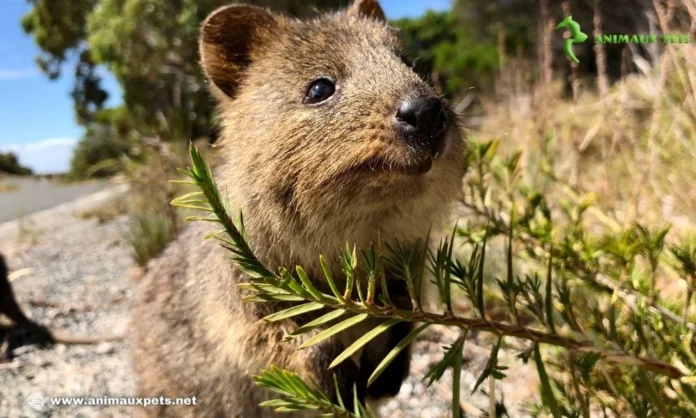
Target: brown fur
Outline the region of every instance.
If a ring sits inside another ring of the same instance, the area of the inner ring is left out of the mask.
[[[222,133],[215,172],[220,188],[229,194],[232,207],[242,210],[253,249],[268,267],[303,265],[311,277],[320,277],[317,258],[320,253],[336,264],[340,248],[347,242],[366,247],[377,240],[409,242],[426,236],[430,227],[442,223],[461,187],[463,143],[451,116],[447,133],[447,146],[435,156],[432,168],[425,174],[405,174],[407,168],[433,157],[422,146],[406,144],[392,124],[398,101],[406,97],[436,95],[401,59],[397,33],[385,24],[381,9],[375,0],[359,0],[346,11],[325,15],[310,21],[293,20],[250,6],[231,6],[215,11],[201,27],[201,62],[221,107]],[[140,396],[197,397],[197,407],[149,408],[140,412],[149,416],[186,417],[274,417],[272,410],[256,406],[270,395],[255,386],[249,377],[272,364],[312,377],[329,393],[333,393],[332,372],[326,372],[329,364],[348,342],[348,335],[306,350],[297,350],[297,342],[281,342],[282,337],[298,325],[291,320],[278,324],[259,323],[258,319],[279,307],[269,304],[242,303],[236,284],[248,279],[232,265],[227,251],[214,242],[201,242],[206,225],[191,225],[151,267],[141,284],[133,318],[133,341]],[[370,398],[396,394],[408,368],[407,352],[373,389],[365,389],[365,379],[377,363],[410,329],[404,326],[367,346],[356,363],[348,361],[336,370],[345,399],[355,382],[362,397]],[[312,81],[323,76],[336,82],[336,93],[321,105],[307,105],[303,99]],[[391,294],[404,293],[399,280],[389,285]],[[359,336],[372,322],[355,331]]]

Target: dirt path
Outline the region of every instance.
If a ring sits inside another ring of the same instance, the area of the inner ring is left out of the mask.
[[[56,330],[63,330],[79,336],[109,336],[125,333],[128,327],[128,314],[133,294],[132,286],[127,277],[133,265],[124,236],[128,221],[125,216],[101,225],[95,220],[80,219],[75,214],[107,201],[123,191],[122,187],[106,190],[31,216],[21,222],[16,221],[0,224],[0,252],[7,255],[11,270],[31,269],[31,273],[13,282],[17,298],[34,319]],[[46,397],[134,397],[135,386],[127,341],[96,345],[78,346],[58,345],[48,350],[29,346],[16,351],[17,356],[12,363],[0,364],[0,418],[33,417],[132,417],[133,407],[52,406]],[[443,346],[455,341],[456,336],[451,330],[433,327],[414,347],[411,376],[404,384],[398,396],[385,404],[380,411],[382,416],[393,418],[435,418],[451,416],[451,371],[447,371],[441,381],[427,387],[422,379],[430,367],[441,359]],[[468,417],[481,416],[488,404],[488,384],[484,383],[473,395],[471,391],[488,358],[489,342],[481,335],[472,337],[465,345],[465,370],[462,374],[462,406]],[[497,393],[499,401],[503,395],[511,417],[525,417],[521,408],[525,400],[533,399],[536,394],[536,383],[531,365],[522,367],[514,352],[503,350],[499,361],[512,366],[507,378],[498,385]],[[42,408],[32,408],[28,402],[32,395],[43,397],[45,403]]]

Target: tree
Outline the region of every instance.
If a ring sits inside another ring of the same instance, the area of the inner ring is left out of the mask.
[[[32,36],[42,52],[37,58],[38,65],[49,78],[56,79],[73,64],[75,82],[72,94],[77,121],[88,129],[76,151],[71,170],[73,176],[82,177],[87,169],[101,161],[126,153],[137,137],[154,136],[167,140],[186,140],[213,135],[212,105],[198,61],[197,41],[199,24],[215,8],[228,4],[229,0],[26,0],[34,7],[22,20],[23,29]],[[296,15],[310,15],[320,8],[337,7],[347,4],[347,0],[259,0],[251,2]],[[123,92],[123,106],[117,109],[102,109],[109,95],[101,86],[100,65],[114,74]]]
[[[550,39],[544,39],[543,31],[549,20],[561,20],[564,15],[560,1],[520,0],[498,0],[488,1],[466,0],[455,0],[452,11],[458,24],[466,28],[475,43],[491,42],[497,38],[499,31],[504,30],[506,40],[505,45],[506,51],[518,51],[529,57],[549,54],[536,49],[542,40],[545,48],[552,48],[552,54],[544,60],[541,78],[547,84],[549,79],[548,67],[559,72],[570,72],[569,65],[562,50],[561,33],[553,32]],[[590,34],[595,22],[593,18],[601,14],[601,33],[652,33],[648,16],[655,13],[653,2],[649,0],[619,0],[601,5],[594,0],[574,0],[565,2],[572,11],[573,18]],[[603,70],[598,70],[592,41],[574,47],[581,62],[577,69],[579,77],[594,76]],[[609,45],[604,47],[606,66],[606,73],[602,75],[612,81],[619,79],[620,75],[623,45]],[[651,59],[651,52],[639,48],[639,52]],[[548,15],[542,17],[542,10]]]
[[[56,1],[52,0],[26,0],[34,7],[28,14],[24,16],[21,23],[25,32],[33,36],[35,42],[42,52],[36,60],[39,67],[51,80],[60,77],[64,65],[71,55],[77,58],[74,73],[76,81],[72,94],[75,104],[76,116],[79,122],[84,124],[90,120],[91,114],[102,107],[109,95],[100,87],[99,78],[96,73],[96,66],[91,57],[89,46],[85,43],[87,18],[96,4],[97,0]]]
[[[37,59],[40,68],[49,78],[56,79],[71,61],[71,57],[75,59],[75,84],[72,95],[78,122],[88,126],[104,104],[108,96],[101,87],[97,67],[102,64],[115,75],[123,91],[124,104],[134,122],[134,126],[141,134],[160,134],[183,139],[208,135],[212,108],[198,64],[197,47],[198,26],[208,13],[230,1],[223,0],[26,0],[34,7],[22,20],[24,30],[33,37],[42,52]],[[313,14],[318,8],[337,7],[347,4],[345,0],[260,0],[251,2],[296,15]]]
[[[17,156],[11,152],[6,153],[0,153],[0,173],[3,173],[19,175],[29,175],[33,174],[31,169],[20,165]]]
[[[475,40],[466,26],[459,23],[453,13],[428,11],[423,17],[415,19],[402,19],[391,22],[399,29],[405,46],[417,72],[426,78],[431,78],[434,84],[446,95],[454,95],[466,88],[474,86],[481,88],[485,88],[491,85],[493,72],[498,66],[498,61],[495,43],[491,39]]]
[[[115,161],[125,155],[128,156],[132,154],[131,147],[129,143],[119,136],[117,130],[109,123],[94,123],[88,127],[85,135],[80,141],[74,151],[70,169],[70,177],[75,178],[83,178],[89,175],[100,177],[108,176],[117,172],[118,164],[107,164],[111,161]],[[103,166],[97,166],[101,163]]]

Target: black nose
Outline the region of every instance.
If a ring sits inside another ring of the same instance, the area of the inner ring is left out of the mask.
[[[400,103],[395,117],[398,127],[407,134],[417,137],[419,142],[430,145],[434,145],[441,141],[441,137],[446,125],[447,117],[442,101],[435,97],[422,97],[418,98],[406,98]]]

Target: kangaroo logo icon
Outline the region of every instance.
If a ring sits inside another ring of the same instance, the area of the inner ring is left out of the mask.
[[[566,39],[564,42],[564,49],[567,56],[575,63],[579,63],[578,59],[575,55],[573,51],[572,45],[575,43],[581,43],[588,39],[588,35],[582,32],[580,26],[577,22],[572,19],[572,16],[568,16],[560,22],[556,27],[556,30],[566,28],[570,31],[571,37]]]

